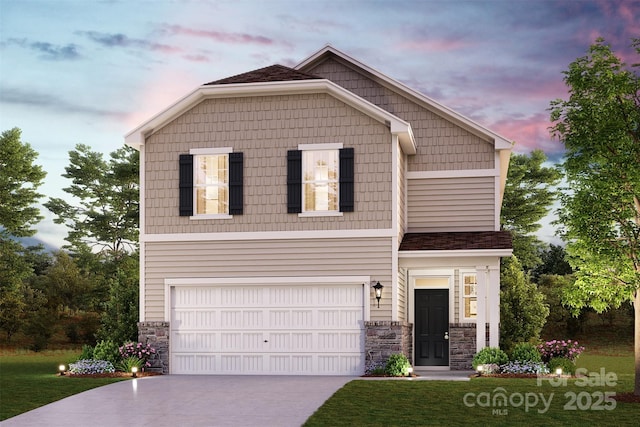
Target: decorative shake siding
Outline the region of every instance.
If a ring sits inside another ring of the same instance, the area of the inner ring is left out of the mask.
[[[326,230],[369,229],[390,229],[392,222],[392,152],[391,135],[387,126],[378,122],[327,94],[304,94],[298,95],[230,98],[205,100],[148,137],[145,145],[146,185],[146,234]],[[299,218],[296,214],[287,214],[287,151],[297,149],[298,144],[343,143],[344,147],[353,147],[355,159],[355,211],[346,213],[340,217]],[[178,156],[194,148],[210,148],[231,146],[235,152],[244,152],[244,214],[235,216],[229,220],[193,220],[178,215]]]
[[[490,169],[494,167],[495,150],[492,142],[481,139],[455,124],[430,111],[413,100],[404,97],[368,77],[357,72],[338,59],[331,58],[305,71],[328,79],[410,123],[417,143],[417,154],[408,158],[409,171],[432,171],[478,169]]]
[[[307,276],[370,276],[372,280],[386,284],[379,310],[373,292],[369,291],[371,320],[391,320],[391,279],[392,275],[391,254],[391,238],[345,238],[341,239],[298,239],[237,241],[149,242],[145,244],[146,275],[145,280],[145,320],[150,321],[164,321],[165,278],[233,278]]]
[[[463,178],[441,178],[409,179],[408,184],[408,232],[471,231],[493,231],[495,227],[495,177],[465,177]]]

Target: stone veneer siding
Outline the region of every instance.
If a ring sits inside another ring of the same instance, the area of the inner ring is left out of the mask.
[[[148,322],[138,322],[138,341],[152,346],[156,351],[156,356],[150,360],[152,366],[148,370],[160,372],[164,374],[169,374],[169,343],[170,335],[169,322],[159,321],[152,321]]]
[[[413,364],[412,356],[413,352],[412,325],[411,323],[395,321],[369,321],[365,323],[365,368],[374,367],[380,364],[385,363],[389,356],[393,354],[402,353],[408,358],[410,363]]]
[[[467,370],[472,369],[472,361],[476,351],[476,325],[472,323],[450,323],[449,327],[450,347],[450,359],[449,361],[451,370]],[[486,340],[485,345],[488,346],[489,326],[487,323],[486,328]]]

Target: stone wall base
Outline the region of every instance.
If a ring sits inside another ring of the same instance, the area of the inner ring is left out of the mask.
[[[169,347],[170,335],[169,322],[156,322],[138,322],[138,341],[142,343],[151,345],[156,351],[156,355],[150,361],[152,365],[148,370],[160,372],[164,374],[169,374]]]
[[[413,353],[412,324],[407,322],[391,321],[369,321],[365,323],[365,369],[370,369],[385,363],[390,355],[401,353],[405,355],[409,360],[412,365],[413,363],[412,357]]]

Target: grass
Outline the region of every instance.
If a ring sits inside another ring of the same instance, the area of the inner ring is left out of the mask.
[[[566,384],[557,379],[539,381],[535,379],[491,378],[474,378],[469,382],[427,381],[377,381],[357,380],[349,383],[337,392],[307,420],[305,426],[344,426],[348,425],[387,426],[444,425],[448,426],[479,425],[519,425],[536,426],[559,425],[602,425],[637,426],[640,404],[616,402],[613,410],[604,409],[614,404],[604,400],[604,391],[621,393],[633,391],[633,354],[628,352],[623,356],[608,356],[583,354],[578,360],[578,366],[595,373],[603,367],[609,372],[616,373],[616,386],[586,386],[584,380],[567,379]],[[499,406],[501,396],[507,396],[507,405]]]
[[[57,375],[58,367],[61,363],[67,364],[77,358],[80,353],[76,351],[64,350],[55,350],[36,353],[24,350],[10,351],[5,350],[0,353],[0,421],[64,398],[90,389],[123,380],[122,378],[74,378]]]

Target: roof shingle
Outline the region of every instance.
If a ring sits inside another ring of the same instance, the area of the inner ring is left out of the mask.
[[[306,73],[284,66],[276,64],[274,65],[255,70],[229,77],[207,83],[204,85],[234,84],[243,83],[273,82],[278,81],[304,80],[317,79],[321,79],[321,77]]]
[[[506,231],[484,231],[480,232],[444,232],[422,233],[411,233],[405,234],[399,249],[401,251],[453,250],[467,250],[498,249],[512,249],[512,240],[510,232]]]

